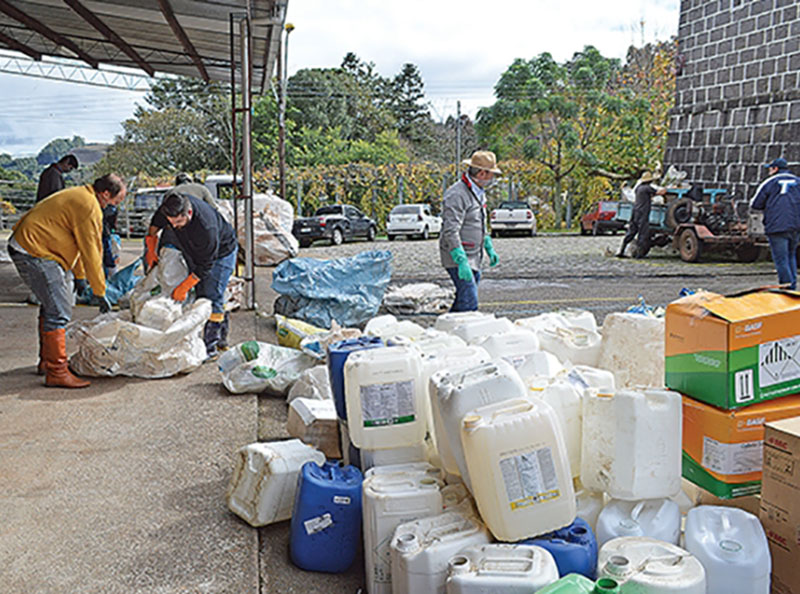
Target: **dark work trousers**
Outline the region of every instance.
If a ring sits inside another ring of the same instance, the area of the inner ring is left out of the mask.
[[[619,253],[624,255],[625,249],[630,242],[637,238],[637,247],[635,251],[634,257],[642,257],[646,256],[650,248],[650,235],[649,212],[634,212],[630,222]]]

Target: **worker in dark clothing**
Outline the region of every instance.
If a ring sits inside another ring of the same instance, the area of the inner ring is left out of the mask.
[[[165,197],[162,204],[153,216],[145,242],[146,246],[145,262],[148,269],[158,263],[158,230],[170,228],[191,273],[173,292],[172,298],[182,302],[194,286],[197,298],[206,298],[212,301],[212,313],[204,329],[204,340],[209,358],[215,357],[221,349],[227,348],[228,319],[224,310],[224,293],[235,265],[238,248],[233,229],[220,213],[200,199],[171,190]]]
[[[615,256],[625,258],[625,247],[637,237],[637,245],[634,256],[636,258],[644,258],[650,250],[650,235],[649,222],[652,199],[655,195],[665,195],[667,191],[663,188],[657,188],[651,183],[657,179],[656,175],[650,172],[644,172],[635,188],[635,200],[631,218],[619,252]]]
[[[193,181],[191,177],[187,173],[181,172],[176,176],[175,183],[175,191],[199,198],[215,208],[218,208],[209,189],[205,185]]]
[[[36,202],[37,202],[65,188],[65,183],[62,175],[78,168],[78,160],[74,155],[68,154],[60,159],[59,161],[50,165],[44,170],[40,176],[37,189]]]

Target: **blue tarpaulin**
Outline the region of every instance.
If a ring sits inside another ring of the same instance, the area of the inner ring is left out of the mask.
[[[292,308],[291,317],[303,320],[319,327],[330,328],[332,319],[342,326],[356,326],[375,316],[382,302],[383,296],[391,278],[391,251],[364,251],[354,257],[323,260],[308,258],[295,258],[282,262],[273,273],[272,288],[290,301]]]
[[[143,277],[135,274],[137,268],[141,263],[141,257],[124,268],[118,271],[106,281],[106,296],[111,304],[116,304],[122,296],[132,290],[138,281]],[[84,304],[89,304],[93,302],[93,293],[91,287],[87,287],[84,292],[76,297],[76,302]]]

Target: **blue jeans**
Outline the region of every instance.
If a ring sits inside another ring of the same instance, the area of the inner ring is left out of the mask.
[[[9,247],[8,252],[15,265],[20,276],[38,299],[40,303],[40,315],[43,319],[43,330],[47,332],[66,327],[71,318],[73,298],[68,276],[59,263],[53,260],[34,257]]]
[[[478,307],[478,285],[480,280],[481,274],[479,270],[472,270],[474,281],[464,281],[458,277],[458,267],[454,268],[446,268],[455,286],[456,291],[455,300],[449,312],[477,311]]]
[[[199,298],[206,298],[211,300],[212,304],[212,313],[224,313],[224,295],[227,285],[236,263],[238,246],[228,255],[220,258],[216,260],[209,271],[200,281],[196,287],[196,296]]]
[[[773,259],[780,284],[789,284],[789,288],[794,290],[797,286],[797,262],[796,255],[798,243],[800,239],[800,231],[789,231],[785,232],[768,234],[768,238]]]

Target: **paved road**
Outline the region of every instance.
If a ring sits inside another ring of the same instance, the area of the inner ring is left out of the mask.
[[[564,307],[584,308],[595,312],[601,322],[605,314],[623,309],[636,302],[640,294],[651,305],[665,305],[676,298],[682,287],[701,288],[723,293],[777,282],[771,261],[764,260],[744,265],[725,255],[710,256],[699,263],[685,263],[670,249],[655,249],[646,260],[618,259],[612,256],[619,248],[621,236],[542,235],[537,237],[501,238],[493,240],[501,262],[495,269],[485,269],[479,292],[481,309],[516,318]],[[433,239],[426,241],[378,241],[371,243],[361,241],[335,246],[318,243],[301,251],[301,256],[324,258],[350,256],[368,249],[390,250],[393,255],[393,282],[401,284],[426,281],[452,286],[439,261],[438,242]]]

